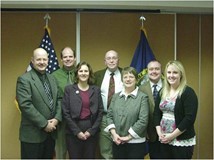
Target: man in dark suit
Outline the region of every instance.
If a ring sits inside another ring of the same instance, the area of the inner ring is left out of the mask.
[[[161,63],[156,60],[152,61],[150,61],[147,66],[148,76],[149,80],[140,86],[140,90],[147,94],[149,98],[149,105],[150,109],[149,118],[149,123],[147,129],[147,133],[149,152],[150,159],[159,159],[161,158],[161,154],[159,149],[160,143],[158,139],[158,138],[155,127],[153,123],[153,113],[155,105],[155,97],[158,92],[162,87],[162,80],[161,78],[162,74],[161,67]]]
[[[52,159],[54,154],[56,131],[57,124],[61,121],[61,109],[58,98],[57,84],[53,76],[45,72],[48,65],[48,55],[46,51],[42,48],[38,48],[34,50],[32,60],[33,67],[30,71],[19,77],[18,76],[17,83],[16,94],[19,107],[21,111],[21,122],[20,126],[19,139],[21,143],[21,159]]]
[[[107,68],[95,72],[95,80],[96,78],[95,84],[100,87],[101,91],[102,98],[103,102],[104,109],[104,113],[101,124],[100,129],[101,129],[100,133],[99,144],[101,157],[107,159],[111,159],[113,158],[112,151],[112,146],[113,142],[110,133],[107,133],[103,130],[107,127],[106,118],[107,111],[109,104],[108,102],[111,101],[108,99],[109,87],[109,83],[111,75],[113,72],[114,84],[115,87],[114,92],[116,93],[121,91],[123,86],[123,84],[121,80],[121,73],[122,69],[120,68],[119,67],[119,57],[117,52],[113,50],[109,50],[105,55],[104,61]]]

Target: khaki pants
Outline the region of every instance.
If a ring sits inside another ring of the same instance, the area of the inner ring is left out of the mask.
[[[65,138],[66,140],[65,127],[66,123],[64,119],[58,127],[57,130],[57,136],[55,149],[56,153],[56,159],[66,159],[66,155],[67,151],[66,143]]]
[[[107,126],[106,119],[106,115],[103,115],[102,121],[100,126],[100,130],[99,141],[100,153],[102,157],[102,158],[107,159],[112,159],[113,157],[112,152],[112,148],[113,142],[111,136],[111,134],[104,131],[104,130]]]

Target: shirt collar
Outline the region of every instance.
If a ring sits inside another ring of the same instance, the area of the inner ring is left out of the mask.
[[[34,70],[39,79],[43,82],[47,79],[47,73],[46,72],[44,73],[43,74],[38,71],[34,68],[32,66],[32,70]]]
[[[119,73],[119,69],[118,68],[114,71],[114,75],[117,75]],[[108,68],[106,71],[110,77],[111,72],[112,73]]]
[[[136,87],[129,95],[132,97],[136,97],[138,92],[139,87],[137,85]],[[120,97],[124,96],[126,97],[129,96],[125,93],[125,89],[123,88],[120,94]]]
[[[46,76],[46,72],[44,73],[43,74],[38,71],[33,67],[32,68],[39,77]]]
[[[69,70],[65,69],[64,65],[62,68],[62,69],[65,73],[72,72],[74,72],[75,66],[74,66]]]
[[[159,83],[156,83],[157,87],[162,88],[162,80],[161,79],[157,82]],[[154,83],[150,81],[149,81],[150,83],[151,89],[155,83]]]

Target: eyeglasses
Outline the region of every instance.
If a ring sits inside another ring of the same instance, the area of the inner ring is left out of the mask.
[[[114,60],[118,60],[118,57],[109,57],[105,58],[107,61]]]

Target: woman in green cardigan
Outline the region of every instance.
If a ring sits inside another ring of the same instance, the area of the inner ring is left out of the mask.
[[[139,90],[137,86],[136,87],[137,81],[137,74],[136,70],[132,67],[125,67],[122,72],[122,79],[124,88],[121,92],[114,94],[110,104],[110,107],[107,114],[107,122],[108,126],[105,129],[106,132],[110,132],[112,136],[113,144],[113,158],[116,159],[139,159],[137,158],[143,159],[145,155],[146,145],[145,145],[149,111],[148,100],[148,96]]]

